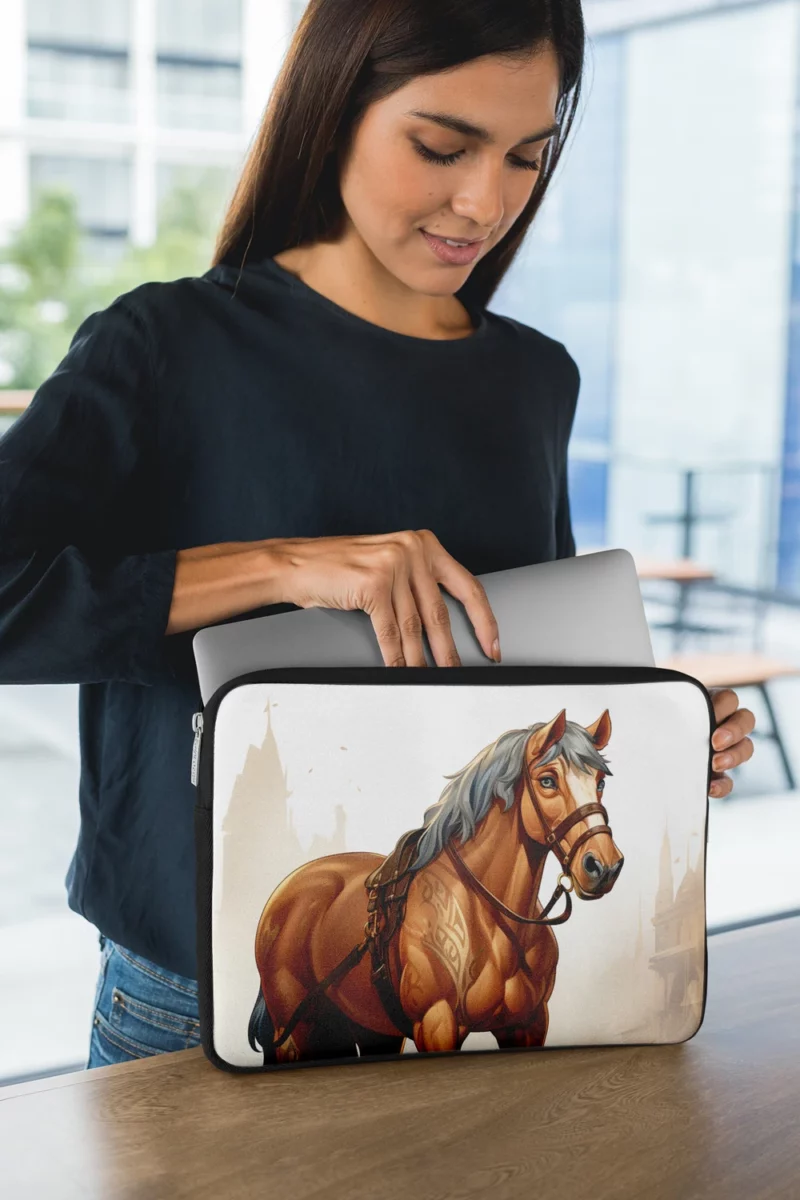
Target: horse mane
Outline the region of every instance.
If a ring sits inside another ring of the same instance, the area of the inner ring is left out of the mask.
[[[462,769],[444,777],[450,781],[444,787],[438,801],[425,812],[423,824],[424,831],[419,840],[413,866],[415,870],[428,865],[452,838],[458,836],[462,846],[474,836],[477,827],[488,813],[495,795],[502,799],[506,813],[514,802],[514,790],[516,782],[522,772],[524,749],[529,737],[544,726],[545,722],[539,722],[527,727],[507,731],[483,749]],[[611,775],[605,758],[599,753],[586,729],[577,723],[567,720],[564,735],[539,761],[539,766],[562,756],[570,764],[583,771],[599,769]]]

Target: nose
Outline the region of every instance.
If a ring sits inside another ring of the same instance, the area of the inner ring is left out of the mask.
[[[476,225],[484,229],[495,229],[500,223],[504,210],[504,168],[502,162],[495,172],[492,168],[486,168],[483,174],[478,173],[473,182],[458,195],[454,196],[451,204],[453,211],[470,220]]]
[[[603,884],[609,885],[615,881],[623,865],[624,858],[620,857],[617,862],[610,866],[602,862],[591,852],[587,852],[583,859],[583,867],[589,879],[598,887]]]

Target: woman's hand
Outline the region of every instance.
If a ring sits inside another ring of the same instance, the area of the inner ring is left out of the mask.
[[[361,609],[369,614],[386,666],[427,666],[421,633],[424,628],[437,666],[459,666],[461,661],[452,636],[448,609],[438,585],[462,602],[486,656],[500,662],[499,645],[492,649],[500,631],[481,582],[446,551],[430,529],[398,531],[391,534],[271,539],[265,544],[284,561],[280,570],[282,599],[303,608]]]
[[[711,739],[712,748],[716,751],[712,759],[713,778],[709,795],[716,797],[726,796],[732,791],[733,783],[725,771],[750,759],[754,750],[753,740],[747,735],[755,728],[754,714],[748,709],[739,709],[739,700],[736,692],[729,688],[710,689],[717,724]]]

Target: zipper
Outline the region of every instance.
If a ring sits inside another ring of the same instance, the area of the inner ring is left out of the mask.
[[[194,732],[194,738],[191,765],[191,783],[197,787],[198,777],[199,754],[203,731],[203,712],[195,712],[192,717],[192,728]]]
[[[242,685],[273,681],[311,684],[326,682],[353,683],[427,684],[431,686],[451,686],[459,679],[479,683],[512,684],[523,680],[543,683],[631,683],[673,680],[694,683],[705,695],[711,729],[716,726],[712,697],[701,681],[680,671],[657,666],[619,666],[604,664],[581,666],[558,664],[530,664],[526,665],[508,665],[491,677],[491,668],[472,666],[445,669],[438,666],[389,668],[382,666],[346,667],[288,667],[251,669],[220,685],[206,703],[204,710],[193,714],[192,727],[194,734],[191,773],[192,784],[199,789],[198,805],[211,808],[213,740],[211,736],[202,765],[200,752],[204,728],[204,714],[209,716],[209,735],[213,731],[218,709],[225,695]],[[708,786],[710,787],[712,750],[709,744]]]

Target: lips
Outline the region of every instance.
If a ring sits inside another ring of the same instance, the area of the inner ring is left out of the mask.
[[[434,234],[424,229],[423,232],[427,233],[431,233],[431,236],[464,244],[473,245],[480,243],[486,240],[486,238],[468,239],[461,237],[457,237],[449,235]]]
[[[483,241],[476,241],[460,246],[449,245],[441,236],[429,234],[425,229],[420,229],[421,234],[436,257],[442,262],[452,265],[466,265],[472,263],[481,252]]]

